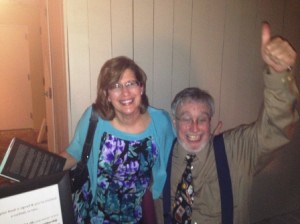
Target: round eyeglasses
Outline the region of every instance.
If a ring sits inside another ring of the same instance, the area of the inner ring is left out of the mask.
[[[178,120],[180,124],[186,126],[186,127],[190,127],[195,123],[197,125],[201,125],[206,124],[210,122],[210,118],[207,116],[201,116],[199,117],[195,120],[190,117],[186,117],[184,116],[182,117],[175,117],[177,121]]]

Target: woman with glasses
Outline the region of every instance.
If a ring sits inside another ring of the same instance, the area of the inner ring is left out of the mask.
[[[142,211],[141,202],[146,190],[150,187],[153,198],[158,198],[162,191],[166,176],[166,165],[168,157],[174,138],[171,121],[167,112],[149,106],[146,90],[146,74],[134,61],[126,57],[121,56],[108,60],[102,67],[98,80],[97,97],[95,103],[95,108],[99,116],[90,157],[88,161],[89,179],[78,192],[73,193],[74,207],[77,223],[140,223],[142,218]],[[92,107],[88,107],[82,116],[78,124],[73,138],[64,155],[67,159],[66,169],[73,167],[80,159],[84,142],[87,132]]]

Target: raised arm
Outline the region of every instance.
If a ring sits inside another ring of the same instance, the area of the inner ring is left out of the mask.
[[[262,58],[267,66],[269,71],[264,76],[265,87],[264,94],[264,113],[262,119],[261,125],[260,139],[263,141],[266,148],[275,148],[280,146],[287,142],[292,137],[296,121],[298,120],[299,116],[296,110],[297,101],[299,98],[299,93],[294,76],[291,71],[291,70],[295,63],[296,59],[296,53],[295,51],[288,41],[280,37],[276,37],[272,38],[269,24],[265,23],[262,25],[261,46],[261,50]]]

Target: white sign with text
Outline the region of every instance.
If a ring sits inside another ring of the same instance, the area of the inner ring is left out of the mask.
[[[58,184],[22,193],[4,198],[0,199],[0,223],[28,224],[42,224],[46,223],[57,224],[62,224],[62,217]]]

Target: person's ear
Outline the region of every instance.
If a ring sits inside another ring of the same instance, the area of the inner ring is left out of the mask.
[[[144,87],[142,85],[141,87],[141,95],[143,95],[144,91]]]
[[[111,100],[109,96],[108,95],[106,90],[103,90],[103,93],[105,97],[106,97],[108,102],[111,102]]]
[[[172,122],[174,127],[176,127],[176,120],[175,116],[172,116]]]
[[[221,133],[221,129],[223,128],[223,124],[222,121],[219,121],[212,133],[212,135],[216,135],[215,136]]]

